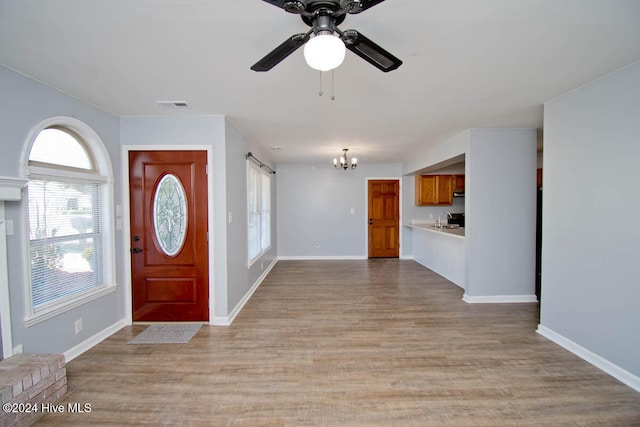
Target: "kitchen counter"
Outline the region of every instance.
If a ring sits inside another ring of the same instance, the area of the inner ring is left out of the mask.
[[[464,228],[440,228],[436,227],[434,223],[430,222],[413,222],[411,223],[404,223],[401,225],[412,228],[429,231],[436,233],[448,235],[452,237],[464,239],[465,233]]]
[[[412,240],[410,244],[413,259],[419,263],[444,277],[465,290],[465,228],[437,228],[433,221],[415,220],[409,223],[402,223],[406,227],[405,238]]]

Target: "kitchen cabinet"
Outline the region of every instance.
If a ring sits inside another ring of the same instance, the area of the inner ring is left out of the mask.
[[[466,269],[465,256],[465,237],[417,225],[405,225],[406,229],[411,230],[410,236],[412,248],[412,256],[415,261],[444,277],[465,290],[465,273]]]
[[[415,204],[418,206],[441,205],[452,205],[453,199],[454,179],[454,175],[416,175],[415,190]]]
[[[457,191],[464,191],[465,187],[465,175],[454,175],[453,180],[453,189]]]

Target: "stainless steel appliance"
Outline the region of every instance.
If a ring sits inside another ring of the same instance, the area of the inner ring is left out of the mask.
[[[465,214],[463,213],[451,213],[448,219],[448,224],[451,225],[459,225],[460,227],[464,227],[465,225]]]

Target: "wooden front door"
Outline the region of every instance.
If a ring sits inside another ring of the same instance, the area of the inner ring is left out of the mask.
[[[399,182],[398,180],[370,180],[368,183],[368,211],[369,215],[368,236],[368,254],[369,258],[381,257],[399,257]]]
[[[131,151],[129,155],[130,205],[131,231],[130,242],[131,252],[133,321],[209,321],[209,307],[207,197],[207,151]]]

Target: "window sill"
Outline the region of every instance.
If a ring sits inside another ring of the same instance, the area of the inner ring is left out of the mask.
[[[250,260],[249,261],[247,267],[248,268],[250,269],[252,265],[259,261],[261,257],[267,253],[272,247],[272,245],[270,245],[267,247],[258,254],[254,259]]]
[[[104,286],[73,297],[60,302],[60,303],[42,309],[26,317],[24,320],[26,327],[30,327],[66,312],[116,291],[118,287],[117,283],[109,286]]]

